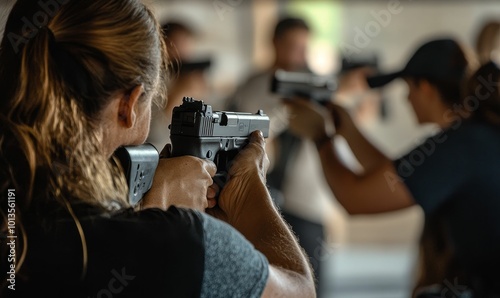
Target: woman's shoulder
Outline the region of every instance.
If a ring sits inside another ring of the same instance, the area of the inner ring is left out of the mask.
[[[132,208],[125,208],[113,211],[107,211],[100,207],[84,203],[71,204],[71,210],[57,204],[44,208],[40,211],[42,215],[28,219],[28,233],[42,235],[47,239],[55,239],[59,242],[72,242],[79,244],[82,230],[88,244],[100,250],[106,247],[135,246],[138,239],[148,242],[153,240],[157,246],[168,246],[173,249],[172,243],[178,243],[181,247],[184,242],[203,242],[203,218],[199,212],[172,207],[165,211],[153,208],[137,211]]]
[[[201,215],[197,212],[192,210],[177,208],[173,206],[166,210],[151,208],[137,211],[132,208],[127,208],[119,211],[111,212],[103,212],[84,216],[80,218],[89,228],[103,230],[109,229],[118,230],[128,233],[136,232],[137,233],[165,233],[174,234],[192,232],[202,236],[203,231],[202,228],[203,224]]]
[[[186,296],[184,291],[191,289],[187,285],[178,289],[175,287],[187,283],[183,277],[201,286],[205,251],[203,224],[201,216],[198,212],[172,207],[166,211],[158,209],[148,209],[137,211],[129,208],[114,212],[103,212],[101,208],[84,205],[74,206],[75,217],[58,212],[58,216],[48,219],[38,227],[31,225],[28,234],[29,245],[27,266],[31,275],[37,276],[45,281],[42,276],[57,275],[57,282],[79,285],[78,278],[83,269],[81,261],[85,262],[86,277],[83,286],[89,293],[98,293],[100,289],[106,288],[113,274],[124,274],[132,279],[126,289],[128,293],[134,293],[126,297],[150,296],[155,293],[183,292],[176,296]]]

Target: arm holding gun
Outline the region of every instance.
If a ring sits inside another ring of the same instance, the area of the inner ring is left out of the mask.
[[[195,200],[200,200],[194,196],[205,198],[205,193],[212,181],[210,177],[217,173],[222,179],[218,181],[223,187],[218,198],[216,207],[206,205],[208,213],[217,218],[225,221],[246,237],[269,261],[269,275],[262,297],[314,297],[314,285],[310,267],[295,238],[283,220],[274,205],[266,186],[266,174],[269,164],[264,148],[265,144],[264,137],[268,134],[269,120],[262,112],[256,114],[221,112],[212,112],[211,107],[200,102],[185,98],[182,106],[174,110],[174,119],[171,127],[172,155],[181,157],[161,159],[154,178],[153,187],[143,200],[149,201],[153,192],[158,186],[157,197],[168,196],[171,186],[190,182],[183,175],[196,171],[203,174],[196,176],[201,185],[197,191],[195,186],[184,188],[184,192]],[[194,170],[183,169],[183,165],[193,164],[198,163]],[[178,163],[161,165],[162,161]],[[171,204],[167,198],[166,209]],[[162,177],[163,173],[171,176]]]
[[[288,88],[276,88],[272,90],[287,98],[304,98],[310,100],[285,100],[285,104],[290,111],[290,130],[296,135],[314,141],[317,147],[326,180],[335,196],[349,214],[370,214],[398,210],[412,205],[413,201],[407,189],[398,183],[396,188],[391,189],[386,181],[387,174],[397,178],[397,173],[391,161],[366,139],[358,129],[348,112],[343,108],[325,100],[318,100],[315,91],[317,87],[312,76],[308,78],[299,80],[295,76],[285,73],[286,84],[280,84]],[[334,145],[336,133],[346,139],[356,157],[364,168],[364,172],[360,174],[355,173],[346,167],[339,158]],[[322,91],[326,92],[323,85]]]
[[[165,210],[170,205],[193,208],[202,211],[215,206],[218,190],[222,189],[227,181],[229,169],[235,157],[242,148],[249,143],[249,138],[251,133],[258,130],[263,132],[264,137],[268,137],[269,125],[269,118],[261,111],[255,114],[246,113],[218,112],[213,111],[211,106],[190,98],[184,98],[182,106],[174,108],[172,123],[170,127],[172,144],[166,146],[161,155],[165,157],[180,157],[173,159],[160,159],[156,150],[153,146],[147,144],[139,146],[122,147],[115,154],[120,161],[125,171],[129,185],[129,202],[134,206],[138,204],[144,196],[145,201],[141,202],[142,207],[160,207]],[[161,183],[154,183],[153,178],[165,181],[176,181],[172,175],[183,177],[190,183],[176,183],[167,187]],[[215,182],[217,186],[212,185],[212,177]],[[175,173],[168,169],[178,169]],[[157,167],[159,163],[166,165]],[[207,189],[206,195],[202,192]],[[201,199],[205,197],[209,200]]]
[[[174,156],[190,154],[211,159],[217,164],[217,172],[215,181],[222,189],[216,207],[207,210],[211,215],[227,222],[242,234],[261,252],[266,256],[270,264],[268,281],[262,297],[275,297],[279,295],[285,297],[312,297],[314,292],[310,267],[294,237],[282,219],[273,202],[266,186],[266,175],[269,163],[265,150],[264,138],[268,136],[269,126],[269,119],[261,110],[255,114],[224,112],[212,112],[211,107],[193,99],[185,98],[181,107],[174,109],[174,115],[171,127],[172,152]]]
[[[124,171],[129,187],[129,202],[131,206],[140,206],[140,208],[158,208],[166,210],[173,205],[202,211],[215,205],[215,190],[212,186],[212,178],[217,170],[215,164],[209,160],[200,159],[192,156],[185,156],[177,158],[165,158],[170,156],[170,145],[167,145],[160,155],[154,146],[147,144],[138,146],[128,146],[119,148],[115,153],[115,157],[119,160]]]

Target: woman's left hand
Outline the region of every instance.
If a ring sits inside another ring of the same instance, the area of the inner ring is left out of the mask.
[[[206,208],[213,207],[216,203],[215,198],[217,191],[214,187],[212,178],[215,174],[217,169],[213,162],[190,156],[184,156],[172,158],[161,158],[154,177],[152,187],[144,197],[141,203],[141,208],[159,208],[165,210],[174,205],[180,207],[193,209],[204,212]]]

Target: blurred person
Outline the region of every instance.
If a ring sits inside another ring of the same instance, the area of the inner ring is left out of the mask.
[[[345,108],[352,117],[354,123],[365,131],[371,136],[375,135],[382,136],[386,135],[387,127],[379,125],[388,117],[386,104],[382,98],[382,89],[371,89],[367,81],[368,77],[375,76],[378,72],[376,59],[352,62],[352,57],[349,61],[343,60],[339,83],[339,88],[335,96],[335,103]],[[414,294],[423,288],[440,283],[448,276],[452,276],[457,271],[450,241],[445,233],[446,229],[442,218],[428,218],[423,227],[419,242],[419,260],[417,266],[417,276],[414,289]],[[347,160],[342,154],[347,148],[337,146],[338,153],[340,158]],[[459,85],[454,87],[459,93]],[[359,168],[352,165],[353,170]]]
[[[197,35],[195,31],[191,27],[181,22],[174,21],[170,22],[166,22],[162,27],[166,41],[170,59],[173,60],[187,60],[192,59],[194,52],[195,42]]]
[[[272,38],[272,43],[274,55],[274,60],[271,66],[267,69],[251,76],[245,83],[240,86],[232,97],[228,101],[227,105],[229,109],[238,109],[244,111],[252,111],[256,109],[262,109],[267,113],[279,113],[279,109],[283,107],[275,95],[270,92],[272,78],[276,70],[280,69],[288,71],[306,72],[310,72],[307,65],[306,56],[310,35],[310,29],[306,22],[299,18],[288,17],[280,20],[274,30]],[[281,133],[286,127],[286,119],[278,118],[270,124],[275,126],[270,131],[275,135]]]
[[[295,120],[308,119],[308,121],[294,121],[290,124],[295,133],[311,138],[316,142],[326,178],[337,199],[352,214],[371,214],[398,210],[417,204],[421,206],[425,215],[426,225],[436,220],[443,230],[441,234],[449,244],[434,243],[434,247],[446,268],[439,268],[443,274],[438,281],[438,289],[435,297],[451,294],[450,284],[458,286],[461,294],[476,297],[500,297],[500,289],[498,285],[500,260],[500,226],[498,222],[500,185],[497,181],[500,173],[500,71],[494,62],[484,66],[470,79],[466,95],[459,91],[466,81],[469,67],[465,53],[455,41],[446,39],[427,42],[417,50],[403,70],[387,75],[370,78],[369,82],[372,87],[380,87],[399,77],[404,79],[409,89],[408,98],[420,123],[433,123],[442,130],[398,160],[392,162],[366,140],[354,125],[349,115],[339,107],[332,107],[340,121],[336,133],[346,138],[355,155],[364,167],[364,173],[353,173],[341,164],[334,150],[333,127],[330,112],[306,101],[296,101],[287,103]]]
[[[199,33],[187,25],[181,22],[168,22],[162,26],[169,52],[170,62],[172,65],[174,76],[169,85],[168,95],[169,101],[166,109],[167,115],[171,114],[173,107],[182,104],[182,98],[188,94],[193,97],[202,99],[205,98],[208,92],[208,84],[205,76],[205,72],[211,65],[211,61],[207,59],[201,60],[195,58],[195,53],[196,43],[199,38]]]
[[[341,65],[341,70],[338,76],[338,88],[335,93],[334,102],[345,107],[352,112],[355,122],[366,127],[372,127],[374,123],[383,120],[387,115],[385,103],[382,99],[382,94],[377,90],[372,90],[365,79],[378,73],[378,60],[375,55],[371,57],[358,57],[342,58]]]
[[[490,61],[495,61],[496,63],[500,63],[500,21],[494,20],[486,23],[481,29],[477,37],[476,44],[476,51],[478,55],[480,63],[484,64]]]
[[[331,218],[334,211],[330,192],[322,174],[320,163],[315,153],[314,144],[308,140],[304,141],[290,133],[287,128],[287,114],[279,97],[271,93],[271,82],[275,71],[279,69],[298,72],[309,72],[306,60],[306,53],[310,35],[310,28],[303,19],[288,17],[280,20],[275,28],[272,41],[275,57],[274,61],[270,68],[249,78],[247,82],[240,86],[229,102],[227,109],[245,112],[255,112],[260,109],[270,116],[271,121],[270,138],[268,142],[267,151],[271,159],[272,169],[268,176],[268,184],[274,199],[281,207],[284,219],[289,223],[309,257],[317,280],[317,291],[321,288],[322,279],[321,272],[321,264],[325,259],[327,243],[324,226],[325,218]]]
[[[167,104],[163,107],[154,107],[152,113],[151,131],[148,137],[148,142],[152,143],[155,147],[160,148],[165,144],[170,142],[168,127],[171,123],[173,108],[182,104],[182,99],[187,96],[202,100],[206,100],[209,93],[209,86],[206,76],[206,72],[211,65],[210,60],[195,60],[194,54],[196,43],[198,36],[197,32],[186,24],[179,22],[168,22],[161,27],[164,33],[173,73],[168,83],[167,90]]]
[[[450,228],[445,217],[434,216],[427,219],[424,225],[420,242],[420,271],[414,292],[414,296],[423,298],[430,297],[436,297],[425,293],[432,292],[433,286],[442,284],[447,281],[451,281],[450,277],[465,276],[466,279],[470,279],[477,291],[474,297],[499,297],[498,289],[488,289],[492,286],[487,283],[494,283],[497,277],[469,277],[470,273],[464,271],[462,262],[455,253],[454,243],[450,236]],[[485,121],[495,125],[500,126],[500,92],[498,89],[480,100],[484,100],[471,117],[478,121]],[[466,92],[466,97],[477,98],[478,96],[477,90],[485,87],[484,82],[484,78],[488,78],[497,84],[500,80],[500,70],[496,64],[490,61],[480,68],[469,80]],[[486,269],[485,272],[480,272],[484,276],[488,276],[490,269]],[[462,290],[469,285],[458,285]],[[457,284],[457,280],[452,283]],[[469,297],[472,297],[469,292]]]
[[[231,176],[216,202],[211,184],[216,170],[214,163],[189,156],[161,159],[151,189],[144,198],[140,210],[131,209],[127,200],[128,187],[123,174],[111,156],[119,146],[141,144],[148,134],[152,101],[161,102],[168,73],[168,55],[160,28],[151,11],[140,0],[71,0],[62,5],[50,1],[52,13],[41,26],[26,30],[26,16],[40,15],[40,2],[18,0],[10,13],[0,51],[0,181],[2,223],[1,227],[2,239],[9,237],[9,245],[2,241],[0,249],[0,296],[5,297],[98,297],[118,295],[124,297],[314,297],[314,283],[306,258],[273,204],[265,185],[265,175],[268,164],[261,132],[253,133],[247,146],[238,154],[230,171]],[[206,214],[205,210],[227,223]]]

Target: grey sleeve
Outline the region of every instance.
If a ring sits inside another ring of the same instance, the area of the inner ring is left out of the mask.
[[[261,297],[263,291],[267,282],[269,271],[269,265],[266,257],[258,251],[237,231],[226,223],[215,219],[205,214],[202,214],[205,248],[205,261],[201,297]]]

